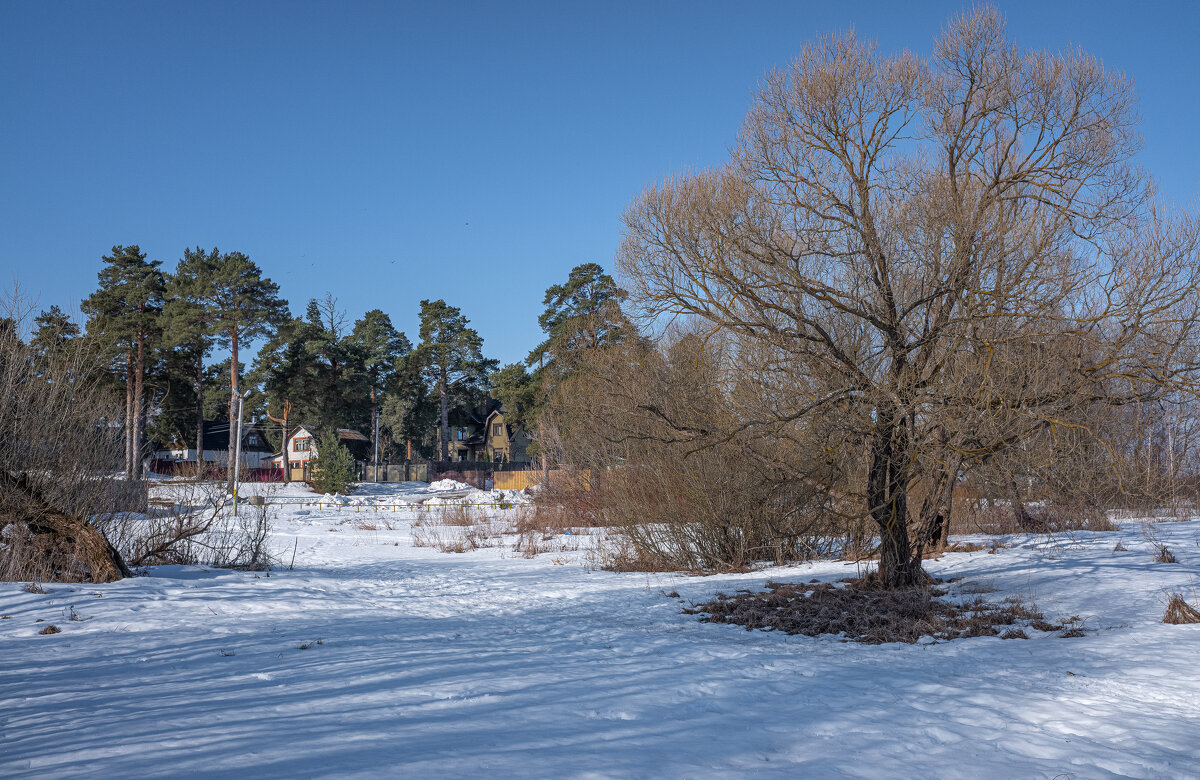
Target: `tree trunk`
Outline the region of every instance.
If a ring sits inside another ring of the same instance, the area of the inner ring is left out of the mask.
[[[231,355],[230,362],[230,380],[231,396],[229,406],[229,433],[227,457],[227,480],[228,489],[232,491],[235,474],[240,464],[235,463],[235,450],[237,431],[237,397],[239,393],[239,358],[238,331],[236,327],[230,330]]]
[[[203,399],[203,349],[198,345],[199,351],[196,364],[197,420],[196,445],[196,481],[202,481],[204,474],[204,422]]]
[[[377,410],[377,402],[376,389],[373,385],[371,388],[371,411],[370,456],[373,462],[374,481],[379,482],[378,467],[378,460],[375,454],[378,448],[377,437],[377,424],[376,420]]]
[[[440,397],[440,424],[439,428],[440,436],[440,459],[444,462],[450,460],[448,455],[449,449],[448,402],[448,389],[445,371],[443,371],[438,386]]]
[[[919,520],[920,528],[915,556],[921,557],[926,549],[943,550],[947,543],[954,488],[962,458],[951,456],[948,464],[939,466],[935,468],[922,504]]]
[[[133,461],[133,477],[139,481],[143,479],[144,429],[144,415],[145,411],[144,394],[145,352],[145,336],[144,332],[139,332],[137,340],[135,380],[133,406],[134,404]]]
[[[290,483],[290,462],[288,456],[288,437],[289,431],[287,410],[287,403],[285,400],[285,413],[282,419],[282,435],[281,458],[283,469],[283,481],[286,485]]]
[[[126,354],[126,405],[124,439],[124,472],[126,480],[131,480],[133,476],[133,452],[134,418],[134,381],[133,377],[134,363],[132,351]]]
[[[884,408],[878,411],[878,427],[872,444],[871,461],[867,477],[867,492],[869,512],[879,528],[880,536],[880,582],[886,587],[903,587],[918,584],[925,579],[920,560],[913,555],[908,533],[907,500],[907,476],[908,433],[905,421],[896,419],[894,414]]]

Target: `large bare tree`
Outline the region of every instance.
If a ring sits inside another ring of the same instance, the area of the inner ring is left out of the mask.
[[[629,289],[647,317],[694,317],[733,342],[762,389],[740,412],[739,430],[802,439],[820,430],[830,454],[820,471],[796,469],[795,477],[858,501],[880,530],[882,581],[895,587],[921,581],[921,548],[944,520],[950,491],[965,470],[1058,429],[1088,433],[1088,406],[1143,401],[1193,387],[1197,312],[1197,222],[1191,214],[1165,214],[1147,177],[1137,168],[1136,104],[1130,82],[1080,50],[1059,54],[1020,50],[1007,41],[999,14],[985,7],[950,20],[927,59],[907,52],[888,56],[849,33],[808,45],[790,66],[765,78],[726,166],[652,185],[629,207],[619,262]],[[920,483],[923,500],[910,521],[909,492]]]

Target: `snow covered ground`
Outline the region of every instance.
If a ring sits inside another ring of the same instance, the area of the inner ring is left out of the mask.
[[[951,554],[927,564],[933,573],[1029,598],[1052,619],[1079,614],[1089,633],[1070,640],[1036,632],[1030,641],[985,637],[935,644],[871,646],[706,624],[680,612],[689,602],[775,580],[839,579],[856,567],[833,562],[706,578],[605,572],[589,567],[584,548],[525,558],[498,546],[454,555],[412,544],[415,509],[380,509],[429,498],[422,485],[370,487],[350,505],[281,506],[272,543],[286,565],[267,574],[162,566],[145,576],[108,585],[47,585],[45,594],[26,593],[21,583],[0,583],[0,776],[413,777],[1187,777],[1200,775],[1200,625],[1162,625],[1167,590],[1182,592],[1196,605],[1200,522],[1158,524],[1152,532],[1180,561],[1160,564],[1137,522],[1116,533],[1011,538],[1006,550]],[[39,635],[46,622],[61,627],[59,635]],[[288,498],[314,500],[292,486]]]

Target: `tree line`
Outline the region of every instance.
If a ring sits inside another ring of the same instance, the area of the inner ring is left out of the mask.
[[[418,458],[450,459],[450,424],[462,421],[490,395],[502,401],[510,422],[528,427],[536,443],[536,419],[577,353],[615,342],[629,331],[619,304],[624,294],[597,263],[574,267],[565,282],[549,288],[539,322],[545,337],[524,362],[502,366],[484,353],[484,340],[460,309],[442,300],[419,301],[419,332],[415,343],[379,308],[352,322],[331,294],[309,300],[302,315],[293,315],[279,288],[246,253],[187,248],[172,271],[134,245],[117,245],[103,257],[97,288],[80,305],[86,319],[82,328],[56,305],[39,313],[33,323],[29,346],[44,357],[83,348],[102,369],[112,396],[122,400],[123,461],[126,478],[138,478],[153,443],[188,442],[202,459],[206,420],[227,419],[231,429],[236,423],[238,397],[256,389],[244,401],[245,419],[262,421],[271,445],[281,448],[286,431],[302,424],[320,429],[352,428],[368,435],[382,462]],[[261,347],[250,362],[246,351],[257,342]],[[228,462],[233,462],[234,436],[229,437]],[[229,356],[215,363],[211,358],[220,349]]]

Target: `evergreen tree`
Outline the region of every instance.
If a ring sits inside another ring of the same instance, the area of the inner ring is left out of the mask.
[[[336,299],[327,293],[322,300],[310,300],[306,313],[308,342],[306,348],[310,363],[310,374],[315,385],[312,400],[320,405],[321,416],[329,426],[359,429],[366,427],[369,407],[368,379],[363,364],[363,357],[344,332],[347,319],[344,311],[338,308]]]
[[[373,453],[379,451],[378,430],[380,396],[386,387],[393,382],[413,346],[405,334],[396,330],[387,314],[380,310],[376,309],[367,312],[355,325],[350,337],[350,346],[353,351],[368,385],[370,397],[370,412],[369,433]]]
[[[166,398],[164,404],[170,417],[163,433],[171,432],[183,437],[190,433],[195,437],[197,479],[203,476],[205,371],[204,362],[214,343],[212,307],[214,273],[222,260],[216,248],[208,252],[197,247],[186,250],[174,273],[167,277],[167,303],[164,309],[164,345],[170,353],[165,356],[168,365]],[[194,411],[193,423],[185,424],[181,419],[182,405],[190,403]],[[185,393],[181,382],[171,381],[188,373],[191,377],[191,393]]]
[[[439,406],[439,437],[438,456],[440,460],[449,460],[449,411],[453,397],[460,398],[474,390],[485,389],[487,375],[496,367],[497,361],[484,358],[482,352],[483,340],[458,309],[439,299],[435,301],[423,300],[420,305],[420,343],[416,351],[416,360],[435,395]]]
[[[310,478],[314,488],[321,493],[347,493],[349,485],[353,482],[355,465],[352,454],[340,441],[333,428],[325,428],[317,435],[316,452],[310,466]]]
[[[34,320],[35,327],[30,343],[35,359],[43,363],[64,350],[71,341],[81,335],[80,327],[56,305],[52,305],[49,310],[43,310]]]
[[[620,308],[627,295],[597,263],[585,263],[572,269],[565,284],[548,287],[544,300],[545,310],[538,321],[547,338],[531,352],[526,362],[529,366],[538,365],[538,373],[562,376],[570,372],[576,364],[577,357],[584,352],[618,343],[635,330]]]
[[[137,245],[125,246],[113,246],[112,255],[103,257],[105,266],[98,275],[100,286],[81,306],[88,317],[88,333],[110,363],[123,366],[126,380],[126,419],[125,470],[127,478],[141,478],[141,465],[144,447],[145,393],[146,364],[150,350],[160,334],[160,319],[165,285],[159,261],[149,261]]]
[[[219,253],[215,247],[207,257],[216,258],[212,265],[210,280],[197,300],[207,311],[217,346],[229,349],[228,415],[231,427],[237,423],[237,397],[240,391],[240,351],[242,346],[253,339],[269,335],[273,326],[287,315],[287,302],[278,297],[278,286],[269,279],[264,277],[257,265],[241,252]],[[233,465],[236,437],[231,435],[227,462]],[[230,469],[230,481],[234,472]]]
[[[502,369],[491,374],[489,378],[492,396],[501,402],[506,422],[528,429],[536,419],[539,407],[537,382],[534,376],[530,375],[524,364],[517,363],[505,365]]]

